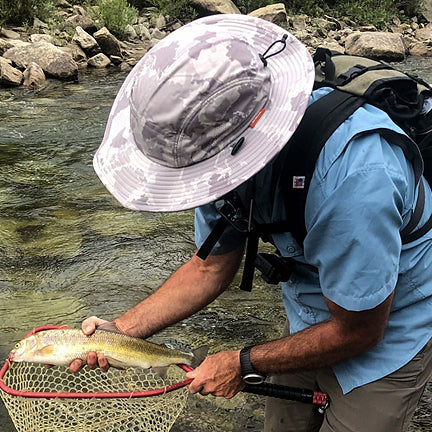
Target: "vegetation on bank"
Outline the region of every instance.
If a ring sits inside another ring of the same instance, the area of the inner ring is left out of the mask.
[[[392,23],[396,16],[402,21],[416,17],[422,21],[422,0],[291,0],[287,1],[275,0],[233,0],[242,13],[246,13],[269,4],[284,3],[289,14],[306,14],[310,16],[320,16],[329,15],[336,18],[348,18],[355,23],[361,25],[374,25],[381,29]],[[157,13],[161,13],[173,19],[188,20],[197,17],[197,12],[190,0],[68,0],[69,4],[86,6],[95,17],[113,33],[121,36],[127,24],[134,24],[140,11],[150,7]],[[57,13],[61,7],[56,5],[56,0],[0,0],[0,24],[23,25],[31,25],[35,18],[54,23],[62,19]]]

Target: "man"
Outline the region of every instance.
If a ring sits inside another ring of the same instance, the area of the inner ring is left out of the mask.
[[[324,417],[305,404],[274,400],[267,402],[266,431],[322,431],[391,432],[405,431],[432,370],[432,267],[431,232],[403,247],[399,232],[409,222],[416,200],[416,186],[412,167],[399,147],[392,145],[378,132],[382,130],[404,133],[382,111],[366,104],[338,128],[328,141],[318,159],[308,195],[305,213],[307,235],[301,248],[288,231],[272,235],[273,241],[283,256],[295,258],[296,265],[288,282],[283,285],[283,299],[291,327],[282,338],[242,350],[221,352],[207,357],[191,374],[190,392],[231,398],[244,387],[245,369],[257,376],[272,375],[275,382],[326,391],[332,401]],[[149,51],[126,79],[113,106],[103,141],[93,161],[97,173],[110,192],[127,208],[146,211],[176,211],[196,207],[196,244],[200,247],[221,217],[213,202],[234,190],[251,220],[262,223],[284,220],[288,212],[279,186],[274,187],[274,161],[297,127],[308,104],[332,90],[324,89],[311,93],[315,68],[304,46],[280,28],[268,22],[239,14],[200,19],[174,32]],[[228,288],[242,260],[247,233],[228,226],[205,261],[195,255],[180,268],[154,293],[112,323],[93,317],[83,321],[83,330],[89,334],[98,326],[145,338],[199,311]],[[109,366],[104,357],[89,353],[88,365],[106,370]],[[428,194],[420,227],[432,212],[431,192],[425,183]],[[73,372],[83,365],[78,359],[70,365]]]

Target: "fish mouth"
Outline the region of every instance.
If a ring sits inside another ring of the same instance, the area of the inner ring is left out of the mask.
[[[14,353],[10,353],[8,357],[8,360],[12,362],[15,360],[15,355]]]

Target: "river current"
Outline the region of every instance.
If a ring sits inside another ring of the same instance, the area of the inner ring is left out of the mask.
[[[112,319],[131,307],[158,287],[194,250],[193,213],[189,211],[172,214],[140,213],[122,209],[103,187],[92,168],[92,157],[101,140],[110,108],[125,75],[110,70],[81,75],[78,83],[51,82],[41,91],[0,88],[0,366],[5,359],[13,344],[34,327],[50,324],[77,326],[90,314]],[[238,291],[239,280],[235,280],[233,287],[207,308],[193,317],[158,334],[153,340],[175,339],[191,346],[208,345],[211,352],[238,348],[277,337],[280,333],[284,319],[280,289],[257,280],[251,294]],[[264,415],[264,398],[241,393],[231,400],[210,397],[190,396],[186,408],[174,425],[173,432],[248,431],[261,431]],[[421,401],[409,432],[432,432],[431,406],[432,388],[430,383]],[[410,60],[402,66],[432,82],[432,74],[427,60]],[[15,432],[14,427],[3,405],[0,401],[0,432]]]

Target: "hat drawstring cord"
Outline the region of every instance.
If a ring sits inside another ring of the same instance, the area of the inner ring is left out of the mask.
[[[267,66],[267,59],[273,56],[278,54],[284,50],[286,46],[286,41],[288,37],[288,34],[284,34],[281,39],[274,41],[267,49],[264,53],[265,54],[259,54],[259,56],[265,67]],[[283,45],[279,50],[271,54],[267,55],[267,54],[271,49],[273,46],[277,44],[278,43],[282,43]]]

